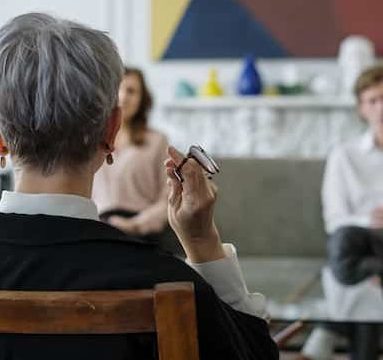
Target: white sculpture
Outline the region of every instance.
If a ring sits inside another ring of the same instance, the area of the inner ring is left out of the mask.
[[[373,43],[366,37],[358,35],[353,35],[344,39],[340,45],[338,57],[338,62],[341,72],[341,93],[346,94],[351,94],[356,80],[362,71],[374,64],[375,60],[375,48]]]

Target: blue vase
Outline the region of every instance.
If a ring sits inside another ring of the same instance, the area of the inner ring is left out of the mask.
[[[249,56],[245,58],[243,69],[239,79],[238,84],[237,91],[239,95],[257,95],[261,94],[262,90],[262,82],[259,73],[254,65],[254,61],[253,57]]]

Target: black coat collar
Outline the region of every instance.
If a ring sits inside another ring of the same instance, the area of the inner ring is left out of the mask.
[[[9,213],[0,213],[0,243],[4,242],[23,245],[45,245],[65,243],[70,243],[82,241],[98,241],[102,240],[113,241],[120,241],[146,245],[150,245],[141,239],[130,236],[111,226],[100,221],[59,216],[55,216],[39,214],[35,215],[29,215]]]

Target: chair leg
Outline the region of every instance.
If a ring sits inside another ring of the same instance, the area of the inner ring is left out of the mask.
[[[177,290],[176,292],[173,284],[166,283],[156,284],[154,297],[155,307],[155,314],[157,329],[157,338],[159,353],[159,360],[173,359],[192,360],[199,360],[199,355],[197,329],[196,310],[193,289],[193,285],[188,283],[177,283]]]

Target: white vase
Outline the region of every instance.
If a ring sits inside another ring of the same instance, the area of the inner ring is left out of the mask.
[[[375,63],[375,50],[374,45],[367,37],[356,35],[352,35],[343,40],[339,49],[338,60],[338,64],[340,68],[341,78],[341,85],[340,89],[342,94],[352,94],[356,80],[363,70],[371,66]]]

